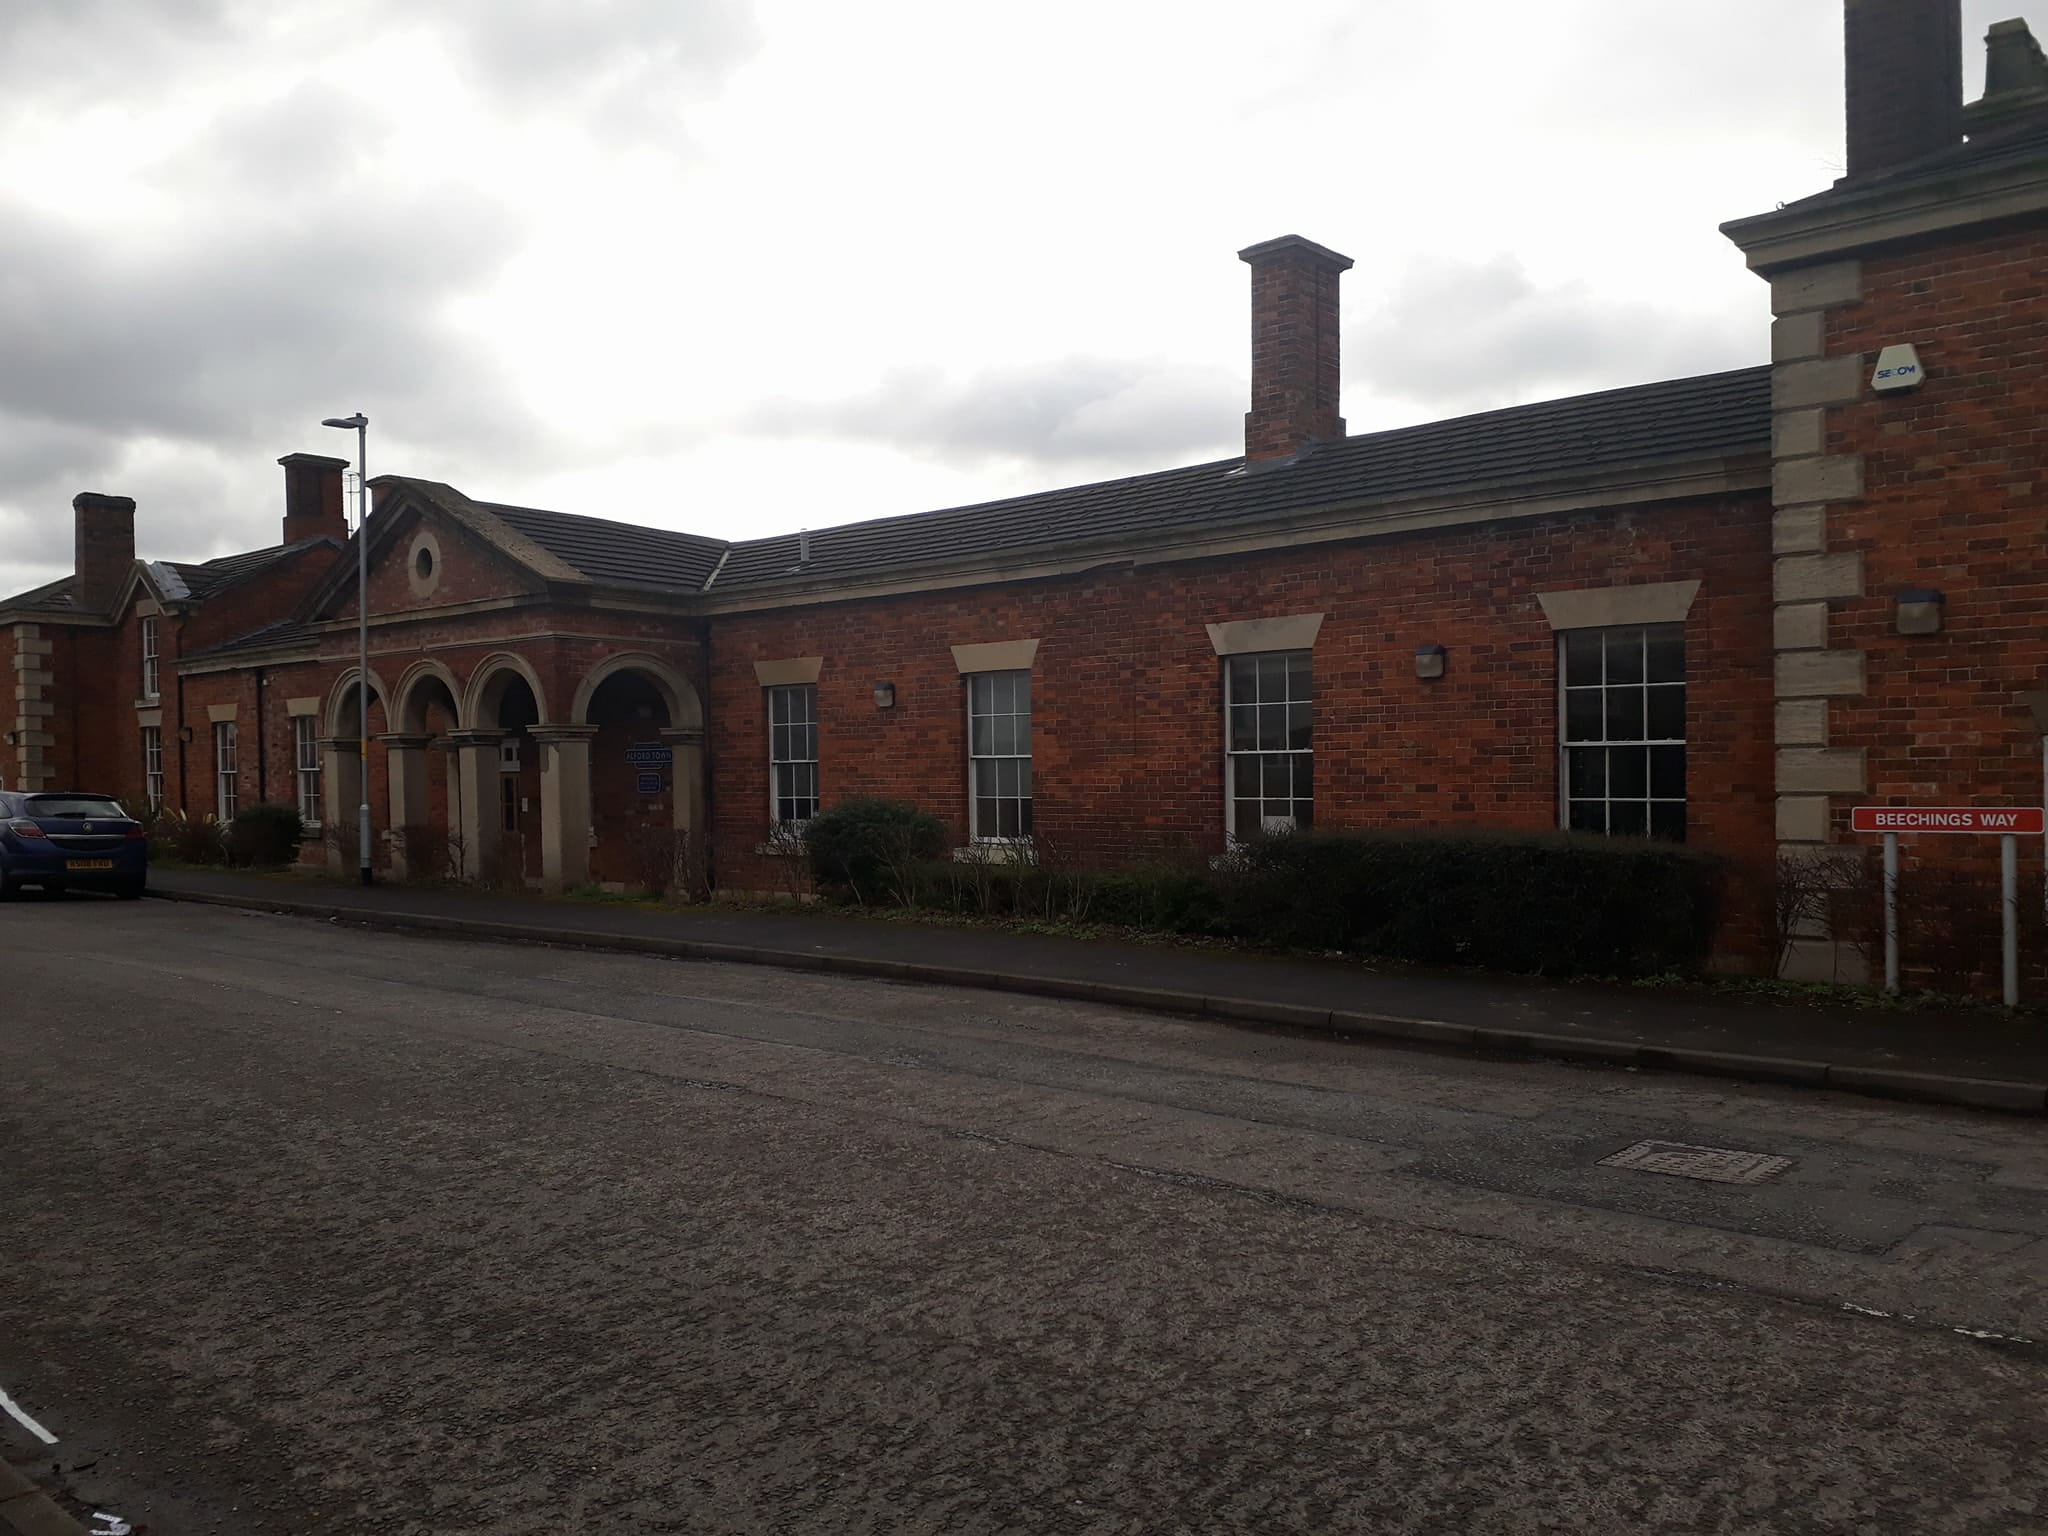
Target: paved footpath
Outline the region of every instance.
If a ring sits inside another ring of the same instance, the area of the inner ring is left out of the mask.
[[[296,905],[402,923],[407,915],[444,924],[493,924],[562,942],[723,946],[786,962],[812,960],[879,969],[921,967],[929,980],[970,982],[997,977],[1020,990],[1136,989],[1159,1008],[1212,1012],[1254,1018],[1264,1009],[1273,1021],[1417,1038],[1436,1044],[1545,1054],[2004,1108],[2038,1115],[2048,1111],[2048,1026],[2037,1016],[2008,1017],[1998,1010],[1913,1012],[1872,1007],[1801,1006],[1686,991],[1427,972],[1192,947],[1088,940],[842,915],[761,912],[717,906],[669,908],[343,883],[218,871],[166,871],[152,876],[160,892],[279,908]]]
[[[1134,1533],[2019,1533],[2047,1529],[2048,1296],[2048,1143],[2021,1118],[1669,1075],[1439,1055],[1009,994],[570,950],[449,941],[181,904],[69,902],[0,908],[8,968],[0,1046],[0,1387],[60,1438],[46,1449],[0,1429],[0,1454],[78,1509],[111,1511],[156,1535],[547,1536],[561,1532]],[[1787,1160],[1760,1184],[1710,1183],[1605,1161],[1648,1138]]]

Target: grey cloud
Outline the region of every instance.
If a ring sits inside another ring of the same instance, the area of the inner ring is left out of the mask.
[[[749,430],[773,436],[828,435],[887,444],[921,456],[962,464],[998,460],[1143,468],[1195,457],[1225,457],[1232,453],[1246,393],[1243,381],[1223,371],[1180,368],[1128,360],[1078,357],[954,378],[934,370],[894,372],[860,397],[827,402],[773,401],[748,414],[742,424]]]
[[[752,51],[757,39],[750,8],[737,0],[607,0],[458,0],[434,8],[440,23],[485,80],[497,87],[522,93],[669,77],[700,82],[714,81]]]
[[[146,92],[182,75],[184,64],[202,62],[214,54],[236,26],[237,0],[11,0],[0,8],[0,111],[53,97],[75,95],[81,108],[116,99],[140,87]]]
[[[1344,357],[1349,392],[1411,403],[1435,414],[1470,411],[1748,365],[1763,360],[1761,324],[1721,325],[1639,303],[1617,302],[1578,282],[1548,289],[1538,285],[1514,257],[1502,254],[1480,263],[1441,262],[1414,269],[1390,290],[1367,320],[1347,327]],[[1351,430],[1369,430],[1354,408]]]
[[[295,5],[278,0],[12,0],[0,8],[0,114],[71,95],[84,107],[108,101],[202,96],[211,82],[258,70],[288,82],[310,73],[323,54],[356,39],[384,36],[395,50],[423,32],[443,41],[464,81],[520,115],[561,112],[563,96],[577,96],[606,125],[657,134],[672,129],[690,94],[714,87],[754,52],[759,36],[748,0],[436,0],[360,0],[345,11],[304,0]]]
[[[545,455],[551,437],[520,403],[493,354],[445,323],[448,306],[487,282],[510,250],[507,212],[461,189],[430,186],[399,195],[382,190],[367,166],[335,159],[303,179],[289,175],[288,159],[311,141],[339,137],[336,99],[309,87],[227,120],[160,173],[185,204],[179,225],[150,234],[112,217],[63,218],[21,205],[0,205],[0,441],[0,508],[16,527],[0,557],[0,587],[24,586],[20,572],[69,558],[69,496],[83,487],[133,494],[150,510],[143,527],[178,540],[150,551],[177,558],[221,552],[197,533],[209,518],[246,547],[276,536],[271,458],[316,445],[321,416],[363,408],[383,430],[513,461]],[[165,503],[168,493],[188,499],[208,495],[188,528]]]

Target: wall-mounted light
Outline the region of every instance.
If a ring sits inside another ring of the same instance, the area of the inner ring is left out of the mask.
[[[889,709],[895,707],[896,693],[894,682],[881,682],[874,685],[873,692],[874,701],[878,709]]]
[[[4,740],[4,744],[11,747],[17,745],[17,733],[12,731],[7,731],[0,740]]]
[[[1895,630],[1902,635],[1925,635],[1941,631],[1944,594],[1936,589],[1916,588],[1899,591],[1895,601]]]
[[[1445,676],[1447,649],[1440,645],[1425,645],[1415,648],[1415,673],[1419,679],[1437,679]]]
[[[186,725],[179,730],[178,737],[181,742],[188,744],[194,740],[194,730],[192,726]]]

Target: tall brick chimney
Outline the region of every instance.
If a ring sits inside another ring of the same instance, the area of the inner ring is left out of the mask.
[[[1879,173],[1960,142],[1963,136],[1961,0],[1845,0],[1847,176],[1851,180]]]
[[[1342,438],[1346,426],[1340,414],[1339,277],[1354,264],[1351,259],[1294,234],[1248,247],[1237,254],[1252,267],[1252,404],[1245,421],[1245,457],[1250,461],[1284,458],[1310,443]]]
[[[136,502],[130,497],[81,492],[73,498],[75,526],[75,599],[81,609],[95,613],[107,613],[127,582],[135,559],[134,522]]]
[[[350,463],[345,459],[294,452],[276,461],[285,469],[286,491],[282,541],[286,546],[324,535],[346,541],[348,534],[344,505],[344,475]]]

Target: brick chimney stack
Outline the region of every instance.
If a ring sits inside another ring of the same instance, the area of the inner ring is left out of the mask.
[[[276,461],[285,469],[286,491],[282,542],[287,546],[323,535],[346,541],[348,534],[344,505],[344,477],[349,460],[294,452]]]
[[[75,526],[74,597],[82,611],[108,613],[129,578],[135,558],[134,521],[136,502],[130,497],[81,492],[73,498]]]
[[[1339,278],[1353,260],[1294,234],[1248,247],[1237,254],[1252,267],[1252,404],[1245,421],[1245,456],[1249,462],[1285,458],[1308,444],[1344,437],[1345,424],[1340,414]]]
[[[1847,180],[1871,176],[1961,142],[1964,133],[1962,95],[1962,44],[1960,0],[1845,0]]]

